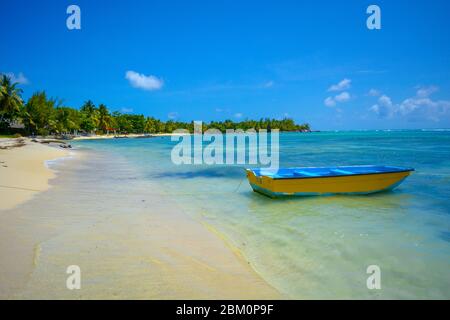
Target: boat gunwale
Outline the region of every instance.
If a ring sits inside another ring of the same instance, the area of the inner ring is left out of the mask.
[[[265,177],[274,180],[287,180],[308,179],[329,178],[346,177],[361,176],[370,175],[387,174],[400,173],[409,172],[413,172],[416,170],[413,168],[406,168],[402,170],[391,171],[379,172],[357,173],[336,175],[318,176],[307,176],[303,177],[299,176],[285,177],[273,177],[266,175],[256,175],[254,171],[256,169],[246,169],[247,171],[251,171],[255,176],[256,177]],[[289,169],[301,169],[299,168],[286,168]]]

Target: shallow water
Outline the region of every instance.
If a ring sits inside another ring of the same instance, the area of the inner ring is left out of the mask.
[[[144,139],[121,139],[86,141],[78,141],[73,144],[80,149],[90,149],[108,155],[111,163],[115,163],[122,173],[130,171],[128,178],[134,181],[132,185],[122,178],[117,180],[121,190],[131,196],[139,194],[136,182],[154,181],[159,191],[165,193],[184,210],[221,230],[244,254],[256,271],[268,282],[290,298],[427,298],[450,299],[450,131],[367,131],[360,132],[286,133],[280,135],[280,166],[321,166],[377,164],[414,167],[416,172],[394,191],[366,196],[339,196],[272,199],[253,193],[245,178],[244,166],[173,165],[169,153],[175,144],[167,137]],[[366,285],[368,265],[378,265],[381,270],[381,290],[369,290]],[[91,178],[93,184],[102,179],[113,179],[115,173],[100,171]],[[111,197],[105,207],[113,206],[121,200]],[[93,206],[98,206],[93,197],[87,200]]]

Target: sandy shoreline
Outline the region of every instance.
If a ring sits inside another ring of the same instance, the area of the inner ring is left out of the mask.
[[[123,199],[123,208],[106,210],[97,209],[120,195],[109,191],[109,186],[95,185],[91,191],[83,179],[90,179],[93,175],[88,171],[79,179],[77,166],[86,170],[86,160],[63,162],[70,170],[55,177],[55,173],[44,166],[44,161],[66,156],[68,151],[28,141],[24,147],[0,150],[0,161],[5,161],[8,167],[0,169],[0,180],[2,184],[19,188],[3,188],[0,198],[2,205],[0,212],[0,298],[15,299],[130,299],[264,299],[281,298],[280,293],[264,281],[253,269],[240,252],[209,226],[187,215],[164,195],[146,195],[145,203],[131,195]],[[83,267],[83,290],[68,290],[65,286],[65,268],[75,262]],[[48,190],[48,182],[52,178],[53,187],[47,193],[23,189]],[[76,195],[81,186],[88,188],[83,194]],[[91,159],[96,163],[101,163],[102,159]]]
[[[37,193],[47,190],[49,187],[48,181],[55,176],[55,172],[45,166],[45,161],[52,160],[63,157],[68,156],[69,151],[55,148],[33,142],[26,138],[21,139],[25,145],[18,147],[12,147],[20,139],[0,139],[0,147],[5,147],[8,149],[0,149],[0,188],[1,192],[0,211],[10,209],[19,204],[32,198]]]

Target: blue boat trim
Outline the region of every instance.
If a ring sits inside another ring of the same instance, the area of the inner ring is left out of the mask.
[[[310,177],[316,177],[320,176],[320,175],[313,173],[308,172],[303,170],[293,170],[293,174],[296,175],[297,173],[297,175],[299,174],[304,175]]]
[[[344,175],[349,175],[353,174],[352,172],[339,169],[332,169],[331,171],[338,173],[340,173]]]
[[[309,179],[322,178],[335,177],[358,176],[380,174],[398,173],[416,171],[412,168],[408,168],[392,166],[353,166],[331,167],[291,168],[281,169],[271,172],[266,169],[247,169],[254,173],[257,177],[265,176],[275,180],[282,179]]]

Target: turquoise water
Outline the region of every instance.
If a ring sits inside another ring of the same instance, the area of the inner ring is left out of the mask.
[[[244,166],[173,165],[169,154],[175,144],[167,137],[144,139],[122,139],[78,141],[73,144],[77,147],[107,154],[112,163],[120,157],[122,165],[130,166],[137,172],[132,179],[157,181],[160,191],[166,193],[189,214],[214,226],[242,251],[255,270],[268,282],[289,298],[352,298],[361,299],[394,298],[427,298],[450,299],[450,131],[369,131],[361,132],[280,133],[280,166],[324,166],[378,164],[412,167],[417,170],[394,191],[366,196],[340,196],[270,199],[253,192],[245,179]],[[381,290],[369,290],[366,285],[367,275],[366,270],[369,265],[378,265],[381,271]],[[126,190],[127,184],[121,186]]]

